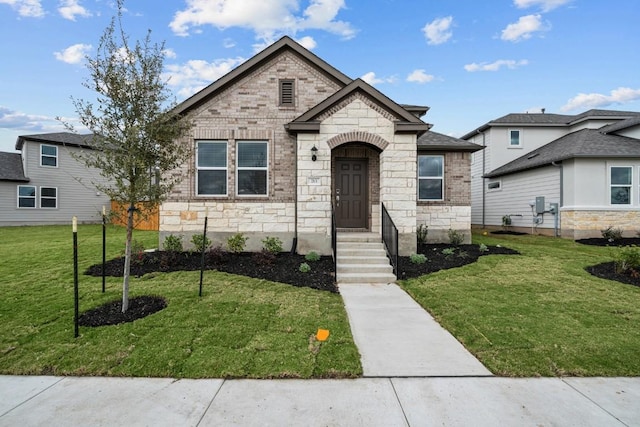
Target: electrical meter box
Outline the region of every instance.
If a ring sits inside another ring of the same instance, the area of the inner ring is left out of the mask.
[[[545,197],[543,196],[537,196],[535,200],[535,210],[536,214],[541,214],[545,212]]]

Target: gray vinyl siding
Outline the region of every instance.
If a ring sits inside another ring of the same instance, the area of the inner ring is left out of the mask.
[[[503,215],[512,215],[512,227],[532,227],[532,212],[529,202],[535,200],[536,196],[545,196],[545,208],[549,209],[549,203],[560,203],[560,171],[558,167],[550,166],[501,177],[501,190],[486,192],[486,225],[501,226]],[[554,228],[553,214],[544,214],[544,223],[537,228]]]
[[[482,197],[483,187],[486,183],[482,176],[487,172],[491,170],[490,166],[491,152],[491,146],[489,142],[489,134],[486,134],[484,143],[486,144],[485,148],[472,154],[471,171],[471,225],[482,225]],[[483,141],[482,135],[478,135],[468,141],[482,146]],[[483,172],[483,158],[484,156],[485,170]]]
[[[110,199],[95,188],[94,182],[104,182],[96,170],[90,170],[70,155],[70,150],[79,150],[79,148],[58,146],[57,167],[40,167],[40,144],[29,140],[24,144],[22,151],[25,174],[31,181],[27,183],[11,182],[0,182],[0,226],[15,225],[29,225],[70,224],[73,216],[77,216],[80,223],[95,223],[101,221],[101,213],[103,205],[109,211]],[[36,186],[36,208],[18,208],[18,197],[17,193],[19,185]],[[41,187],[52,187],[57,188],[57,208],[40,208]]]

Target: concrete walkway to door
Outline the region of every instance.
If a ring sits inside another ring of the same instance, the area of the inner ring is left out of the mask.
[[[472,376],[491,376],[492,374],[448,332],[443,328],[420,306],[407,294],[395,284],[343,284],[338,285],[346,308],[355,342],[360,352],[364,377],[449,377]]]

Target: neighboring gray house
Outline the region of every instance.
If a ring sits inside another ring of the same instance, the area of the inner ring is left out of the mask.
[[[461,138],[483,145],[486,149],[474,154],[472,162],[472,223],[474,227],[495,228],[503,226],[503,218],[509,218],[511,228],[521,231],[561,236],[576,239],[601,236],[601,230],[610,226],[622,228],[626,236],[635,236],[640,229],[640,112],[601,110],[590,110],[577,115],[541,114],[510,114],[488,123]]]
[[[398,228],[400,255],[407,255],[416,250],[416,227],[420,224],[429,225],[429,240],[446,240],[449,228],[460,232],[470,242],[470,156],[481,146],[429,131],[431,126],[420,119],[429,107],[398,104],[361,79],[351,79],[288,37],[284,37],[176,107],[176,112],[190,117],[195,124],[190,136],[179,142],[194,147],[195,156],[177,171],[184,179],[160,207],[160,239],[169,234],[188,235],[201,232],[205,214],[208,210],[208,234],[216,244],[224,243],[229,235],[240,232],[250,237],[246,249],[258,251],[265,236],[279,237],[288,249],[295,241],[300,254],[313,250],[323,255],[331,252],[333,211],[338,231],[366,231],[380,234],[384,207]]]
[[[70,224],[73,216],[77,216],[79,223],[101,222],[102,206],[110,210],[110,201],[108,197],[97,190],[93,183],[103,181],[100,175],[72,157],[70,152],[88,149],[85,142],[90,136],[63,132],[44,134],[19,136],[15,147],[20,153],[0,152],[0,226],[60,224]]]

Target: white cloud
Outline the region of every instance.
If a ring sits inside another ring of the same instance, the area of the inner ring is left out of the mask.
[[[228,38],[225,38],[223,41],[223,46],[226,48],[232,48],[236,46],[236,42],[232,39]]]
[[[430,82],[434,80],[435,78],[434,76],[426,73],[424,69],[417,69],[415,70],[409,74],[406,80],[409,82],[413,82],[422,84]]]
[[[503,60],[498,60],[491,63],[473,63],[464,65],[464,69],[469,72],[488,71],[498,71],[501,67],[506,67],[510,69],[514,69],[521,66],[528,65],[528,60],[522,60],[518,61],[514,60]]]
[[[53,52],[56,59],[63,62],[71,64],[77,64],[83,61],[88,52],[92,49],[92,46],[87,44],[75,44],[59,52]]]
[[[547,12],[568,3],[573,0],[514,0],[515,6],[521,9],[530,8],[530,7],[539,6],[543,12]]]
[[[564,112],[573,110],[599,108],[615,104],[622,104],[640,100],[640,89],[633,89],[625,87],[619,87],[619,88],[612,90],[609,95],[596,93],[588,93],[590,94],[580,93],[569,100],[569,101],[559,109]]]
[[[237,1],[215,0],[187,0],[187,8],[177,12],[169,25],[174,33],[181,36],[186,36],[195,31],[201,26],[210,25],[223,29],[231,27],[239,27],[251,29],[256,33],[256,37],[268,44],[283,34],[295,34],[299,31],[313,29],[324,30],[348,38],[354,37],[355,32],[350,23],[336,20],[337,13],[345,7],[344,0],[311,0],[309,5],[300,15],[299,10],[299,0],[249,0]]]
[[[510,41],[516,42],[522,40],[531,38],[532,34],[536,32],[549,30],[549,27],[543,26],[540,13],[536,15],[528,15],[520,17],[517,23],[510,24],[502,31],[501,40]]]
[[[40,0],[0,0],[0,4],[6,4],[10,5],[13,9],[17,11],[20,16],[25,17],[43,17],[45,13],[42,7]]]
[[[449,17],[439,18],[425,25],[422,30],[424,32],[429,44],[432,45],[438,45],[446,42],[452,37],[452,33],[450,29],[453,22],[453,16],[447,16]]]
[[[245,61],[243,57],[223,59],[212,62],[208,62],[203,60],[191,60],[184,64],[179,64],[167,65],[163,77],[167,80],[167,84],[175,88],[179,98],[184,99],[192,95],[218,79],[229,72],[238,65]]]
[[[84,17],[88,17],[92,16],[90,12],[85,9],[84,7],[79,4],[79,0],[64,0],[60,2],[60,7],[57,9],[62,17],[69,20],[74,21],[76,20],[76,16]]]
[[[42,131],[53,125],[54,125],[55,119],[51,117],[40,115],[36,115],[28,114],[10,109],[9,107],[0,106],[0,128],[5,129],[14,129],[30,131]]]
[[[296,40],[298,43],[304,47],[309,50],[313,50],[317,45],[316,41],[311,37],[310,36],[306,36]]]
[[[366,73],[362,76],[360,78],[367,83],[373,86],[377,84],[386,83],[393,83],[397,80],[394,76],[383,78],[378,78],[375,73],[376,72],[369,72],[367,73]]]
[[[175,59],[177,56],[176,52],[172,49],[171,48],[167,48],[163,50],[164,57],[168,59]]]

